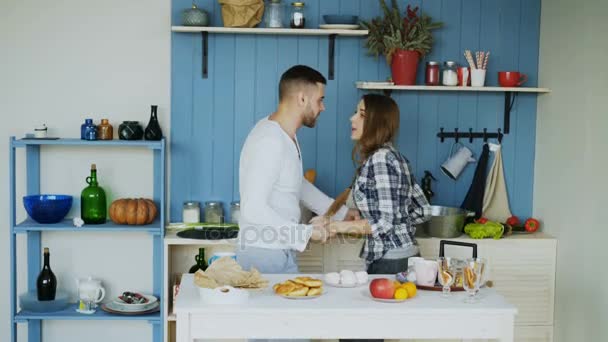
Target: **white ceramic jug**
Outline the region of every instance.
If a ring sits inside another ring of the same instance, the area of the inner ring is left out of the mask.
[[[476,161],[472,156],[473,153],[465,146],[461,144],[461,146],[454,154],[453,152],[456,145],[461,143],[455,143],[452,147],[450,151],[450,155],[448,160],[441,165],[441,171],[449,177],[455,181],[467,164]]]
[[[79,297],[82,301],[98,303],[102,301],[105,296],[105,290],[101,284],[101,280],[95,279],[90,276],[86,278],[77,279],[77,284]]]

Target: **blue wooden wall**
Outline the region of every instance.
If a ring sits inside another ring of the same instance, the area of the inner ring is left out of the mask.
[[[238,165],[241,146],[253,124],[276,109],[278,80],[283,71],[295,64],[307,64],[327,75],[327,37],[228,35],[209,35],[209,79],[201,79],[201,34],[172,33],[171,191],[171,221],[181,221],[181,203],[186,200],[222,200],[227,210],[231,201],[239,199],[238,182]],[[486,85],[496,85],[498,70],[518,70],[529,74],[528,86],[537,86],[540,8],[540,0],[399,0],[403,10],[406,3],[418,5],[435,19],[444,21],[444,27],[435,33],[436,43],[430,55],[423,60],[455,60],[464,65],[463,50],[491,50]],[[449,154],[451,140],[441,144],[436,134],[440,128],[481,131],[484,127],[494,131],[501,126],[504,97],[500,94],[480,93],[395,92],[393,96],[400,106],[401,114],[399,148],[410,161],[419,180],[425,170],[431,170],[437,179],[433,203],[458,206],[463,199],[472,179],[475,164],[470,164],[456,182],[441,174],[439,167]],[[335,195],[348,185],[354,169],[351,158],[350,118],[362,93],[353,84],[359,80],[383,80],[391,75],[384,59],[367,56],[363,38],[338,37],[336,45],[336,79],[328,83],[326,90],[326,111],[322,113],[315,129],[302,128],[298,133],[304,156],[304,169],[315,168],[317,172],[317,185],[330,195]],[[536,94],[521,94],[512,111],[511,132],[503,141],[503,158],[511,208],[514,214],[528,217],[532,211],[536,109]],[[357,14],[366,20],[381,13],[377,0],[307,0],[306,5],[307,27],[317,27],[324,13]],[[213,26],[222,26],[220,5],[214,0],[197,0],[198,6],[210,12]],[[191,5],[191,0],[173,0],[172,25],[180,25],[180,12]],[[472,144],[466,143],[478,156],[483,142],[477,140]],[[417,83],[422,83],[424,66],[420,65]]]

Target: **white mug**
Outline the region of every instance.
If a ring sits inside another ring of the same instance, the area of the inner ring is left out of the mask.
[[[483,87],[485,83],[486,70],[484,69],[471,69],[471,86],[474,87]]]
[[[434,286],[437,278],[438,272],[438,265],[436,261],[427,260],[421,259],[423,260],[415,260],[414,267],[415,267],[416,281],[417,285],[426,286]]]
[[[454,143],[450,151],[450,155],[448,159],[441,165],[441,169],[445,175],[449,177],[454,180],[456,180],[461,172],[465,168],[468,163],[477,161],[471,157],[473,153],[465,146],[461,145],[461,146],[456,153],[453,153],[454,148],[458,143]]]

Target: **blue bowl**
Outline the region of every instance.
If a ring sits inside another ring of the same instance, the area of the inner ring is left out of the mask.
[[[34,195],[24,196],[23,199],[24,206],[29,216],[38,223],[47,224],[57,223],[64,219],[72,207],[73,198],[69,195],[52,195]]]
[[[342,24],[353,25],[358,24],[358,16],[352,15],[323,15],[323,18],[326,24]]]

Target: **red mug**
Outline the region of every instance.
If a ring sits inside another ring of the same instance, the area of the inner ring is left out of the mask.
[[[516,87],[520,86],[527,81],[527,75],[522,73],[513,71],[509,72],[502,71],[498,73],[499,83],[501,87]]]

